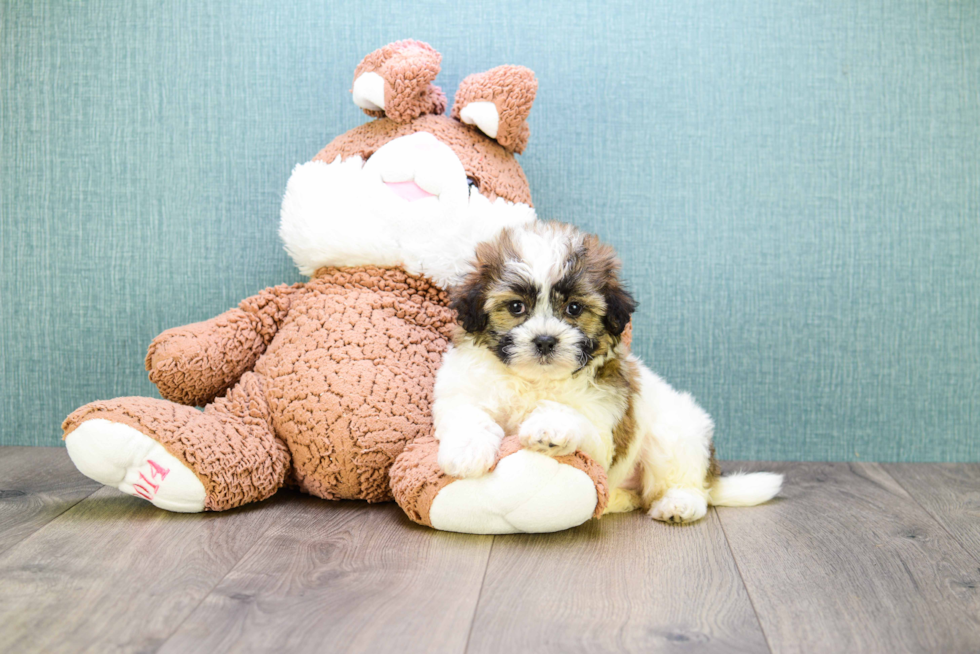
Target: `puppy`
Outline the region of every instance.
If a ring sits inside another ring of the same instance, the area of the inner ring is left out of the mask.
[[[708,505],[750,506],[769,500],[781,489],[782,475],[759,473],[722,477],[714,457],[712,420],[688,393],[679,393],[630,354],[620,340],[636,304],[618,279],[621,265],[612,248],[572,226],[553,222],[537,222],[503,230],[494,240],[478,245],[471,272],[450,293],[462,329],[437,374],[433,411],[439,464],[447,474],[457,477],[480,477],[493,466],[503,435],[517,433],[524,448],[555,457],[582,450],[606,469],[611,493],[606,512],[623,512],[642,507],[655,519],[671,522],[690,522],[705,516]]]

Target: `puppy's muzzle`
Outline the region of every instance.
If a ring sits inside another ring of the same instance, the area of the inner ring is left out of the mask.
[[[538,354],[545,357],[551,355],[557,346],[558,340],[554,336],[548,335],[537,335],[532,341]]]

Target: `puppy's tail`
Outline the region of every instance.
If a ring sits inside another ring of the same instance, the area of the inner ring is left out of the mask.
[[[758,505],[771,499],[780,491],[783,481],[783,475],[774,473],[762,472],[754,473],[736,473],[722,477],[717,477],[709,490],[709,504],[716,506],[726,506],[733,507]]]

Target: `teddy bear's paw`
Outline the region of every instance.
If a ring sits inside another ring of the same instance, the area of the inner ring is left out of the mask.
[[[143,433],[127,425],[103,419],[93,419],[84,422],[67,435],[65,441],[69,456],[76,467],[86,476],[105,485],[114,487],[127,494],[148,500],[155,506],[169,511],[191,513],[204,511],[206,493],[204,486],[194,473],[158,443]]]
[[[597,507],[598,495],[595,482],[586,472],[542,454],[523,449],[500,459],[491,473],[479,477],[454,481],[441,489],[432,502],[429,512],[430,525],[439,530],[478,534],[541,533],[555,532],[577,526],[590,519]]]
[[[704,495],[693,490],[681,488],[671,488],[666,491],[662,497],[653,504],[648,513],[651,518],[665,522],[676,523],[692,522],[703,518],[707,511],[707,502]]]

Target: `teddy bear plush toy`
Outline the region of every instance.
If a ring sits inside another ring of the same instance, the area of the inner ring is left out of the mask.
[[[546,532],[569,528],[601,514],[607,499],[604,470],[582,453],[553,458],[521,449],[515,435],[506,438],[495,467],[481,478],[453,479],[439,469],[430,411],[436,370],[457,326],[445,291],[464,271],[476,244],[508,226],[535,220],[528,183],[513,154],[522,152],[530,135],[526,121],[538,87],[532,71],[518,66],[503,66],[465,78],[457,91],[451,115],[445,115],[446,97],[434,83],[442,57],[426,43],[400,40],[369,54],[354,71],[353,101],[374,119],[334,139],[310,162],[295,167],[282,202],[280,234],[289,255],[309,282],[268,288],[213,319],[164,331],[151,343],[144,363],[164,400],[133,397],[94,402],[77,409],[62,423],[69,457],[84,475],[173,512],[222,511],[267,498],[285,485],[324,499],[396,500],[411,520],[439,529],[475,533]]]

